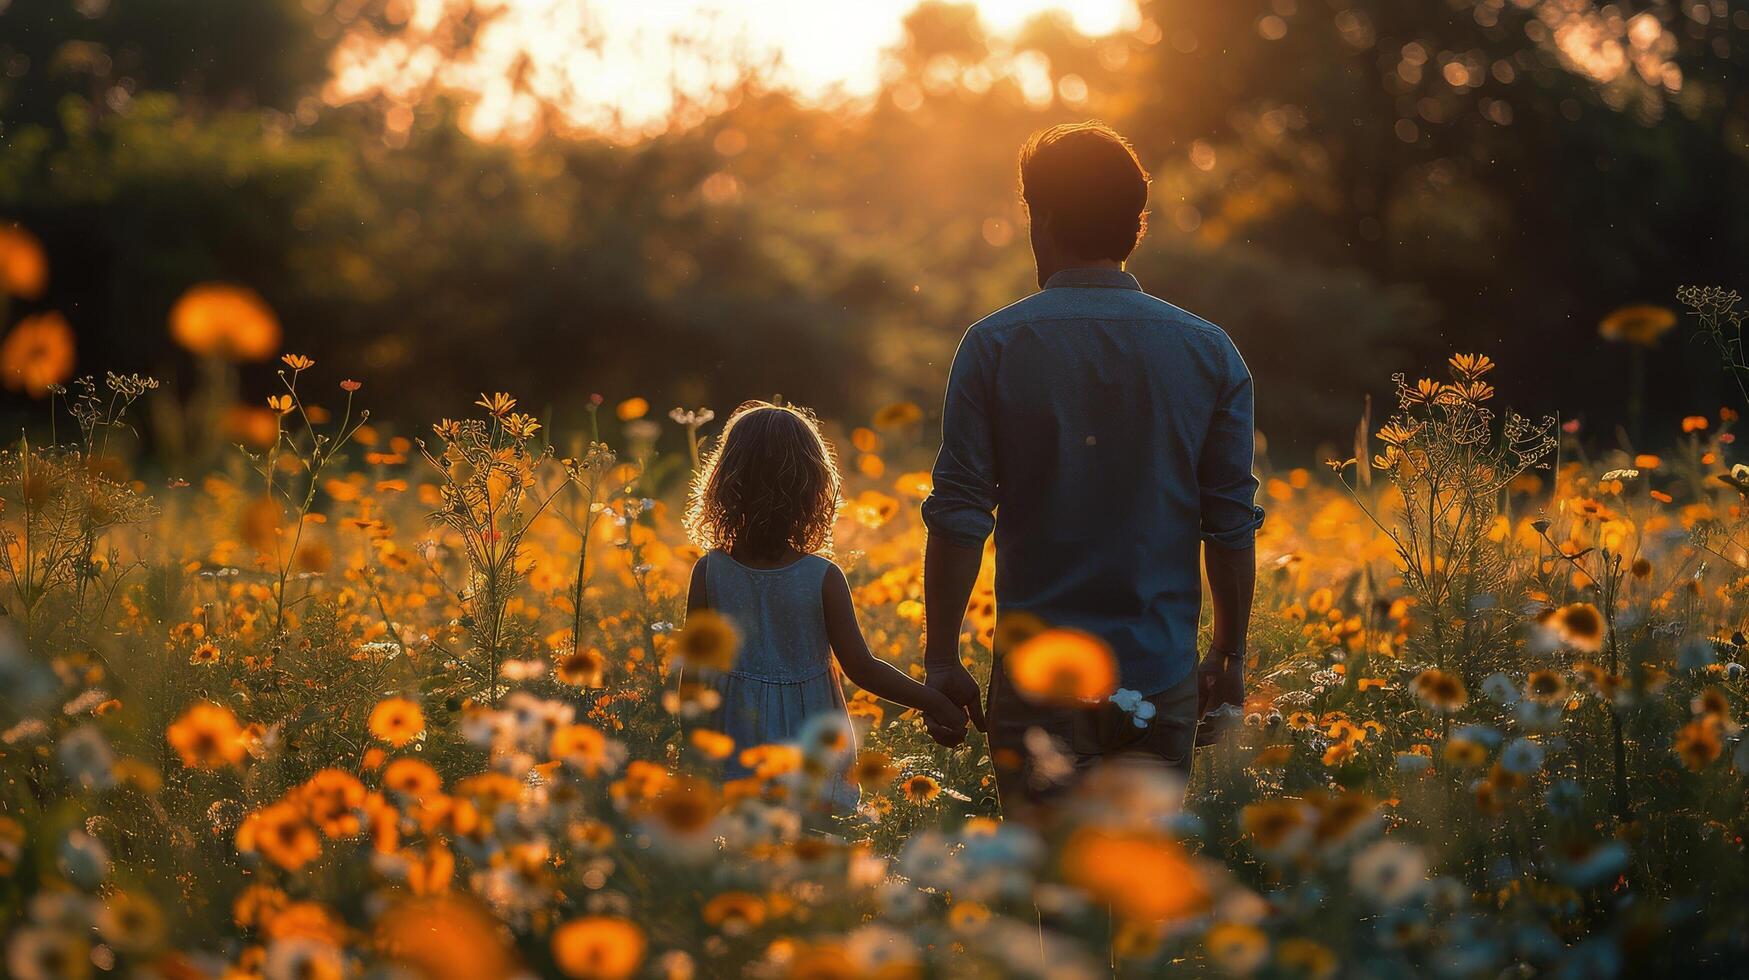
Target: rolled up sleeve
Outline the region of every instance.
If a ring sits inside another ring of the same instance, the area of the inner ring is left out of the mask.
[[[943,440],[933,471],[933,489],[920,508],[929,533],[964,547],[981,547],[994,529],[996,502],[990,373],[990,355],[975,333],[967,333],[955,355],[943,408]]]
[[[1234,551],[1251,546],[1264,518],[1264,510],[1256,504],[1258,481],[1253,473],[1255,426],[1253,382],[1249,370],[1228,341],[1228,379],[1213,416],[1199,462],[1198,479],[1201,507],[1201,538],[1209,544]]]

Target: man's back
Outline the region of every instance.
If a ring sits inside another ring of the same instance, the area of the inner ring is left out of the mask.
[[[1251,378],[1231,340],[1219,328],[1140,291],[1134,277],[1115,269],[1070,269],[1052,276],[1044,290],[982,320],[968,332],[956,356],[944,410],[944,443],[935,468],[935,489],[923,510],[931,532],[961,544],[980,543],[994,525],[997,541],[997,600],[1004,613],[1023,609],[1055,625],[1085,629],[1107,640],[1119,659],[1123,686],[1153,695],[1183,680],[1194,669],[1200,594],[1199,541],[1248,546],[1262,513],[1253,503]]]

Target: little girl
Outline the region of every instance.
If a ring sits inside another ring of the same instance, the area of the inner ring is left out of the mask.
[[[810,413],[791,407],[751,401],[735,411],[696,480],[685,525],[694,542],[705,552],[692,571],[687,610],[709,609],[733,622],[741,645],[734,666],[717,680],[722,699],[720,729],[736,743],[724,773],[730,779],[749,774],[736,758],[742,749],[795,741],[806,723],[826,713],[844,720],[844,731],[850,731],[842,687],[831,665],[832,654],[849,680],[884,699],[923,711],[932,736],[955,745],[964,735],[967,711],[872,654],[859,627],[848,583],[840,567],[825,557],[840,501],[840,476],[833,456]]]

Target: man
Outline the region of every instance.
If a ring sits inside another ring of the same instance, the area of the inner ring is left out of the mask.
[[[1026,818],[1082,771],[1108,756],[1129,752],[1152,756],[1187,775],[1199,717],[1205,708],[1242,701],[1242,664],[1255,576],[1254,535],[1263,513],[1254,503],[1252,378],[1231,340],[1216,326],[1143,292],[1124,264],[1144,233],[1148,176],[1125,139],[1101,123],[1059,125],[1035,135],[1020,152],[1020,184],[1041,291],[981,320],[966,333],[951,368],[933,491],[921,508],[929,531],[925,563],[927,683],[961,705],[988,735],[1004,813]],[[1140,692],[1155,708],[1146,728],[1111,705],[1075,710],[1030,703],[1009,683],[999,639],[986,707],[981,707],[979,685],[958,657],[959,634],[986,540],[995,531],[996,599],[1001,617],[1022,611],[1051,625],[1092,632],[1113,650],[1123,687]],[[1200,547],[1213,601],[1213,643],[1199,671],[1196,648],[1201,598]],[[1042,749],[1053,765],[1036,765]]]

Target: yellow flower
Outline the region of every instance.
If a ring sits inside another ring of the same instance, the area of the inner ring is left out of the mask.
[[[1424,378],[1417,381],[1415,385],[1403,387],[1403,397],[1411,404],[1430,403],[1436,400],[1446,386],[1433,379]]]
[[[1229,922],[1214,925],[1204,937],[1204,944],[1213,963],[1224,972],[1237,975],[1245,975],[1255,972],[1267,961],[1269,948],[1268,939],[1261,930],[1250,924]]]
[[[268,397],[267,402],[269,409],[282,415],[289,414],[294,408],[294,401],[290,394],[283,395],[272,395]]]
[[[209,641],[205,641],[196,646],[192,652],[189,659],[190,664],[199,665],[209,665],[217,662],[220,658],[220,651],[217,645]]]
[[[417,703],[408,699],[396,697],[383,700],[374,707],[368,719],[368,726],[373,736],[390,745],[398,748],[406,745],[424,731],[425,723],[423,712]]]
[[[0,344],[0,373],[8,390],[23,391],[35,399],[47,395],[52,387],[64,381],[73,373],[75,360],[73,331],[61,313],[49,312],[26,317],[18,321]]]
[[[1601,649],[1605,631],[1605,624],[1602,616],[1595,606],[1589,603],[1574,603],[1560,608],[1554,614],[1553,621],[1558,633],[1564,642],[1580,651],[1594,653]]]
[[[1276,958],[1278,963],[1293,976],[1305,977],[1309,980],[1323,980],[1336,974],[1339,965],[1336,956],[1330,949],[1312,940],[1294,937],[1282,941],[1277,948]]]
[[[281,356],[281,361],[295,371],[301,371],[313,367],[315,363],[313,359],[301,354],[288,354]]]
[[[903,782],[901,789],[904,797],[912,803],[921,805],[932,801],[941,793],[941,787],[935,779],[925,774],[918,774],[910,777]]]
[[[728,618],[709,610],[700,609],[689,614],[685,624],[676,637],[677,655],[685,666],[696,669],[728,670],[733,666],[739,643],[738,633]]]
[[[1487,355],[1475,354],[1454,354],[1449,360],[1449,364],[1454,372],[1468,380],[1474,380],[1494,369],[1495,365]]]
[[[1468,694],[1461,680],[1456,675],[1434,668],[1428,668],[1415,678],[1414,686],[1417,696],[1432,708],[1444,712],[1456,711],[1468,702]]]
[[[481,394],[475,405],[486,409],[489,414],[501,418],[510,412],[517,404],[516,399],[506,392],[498,392],[491,395]]]

